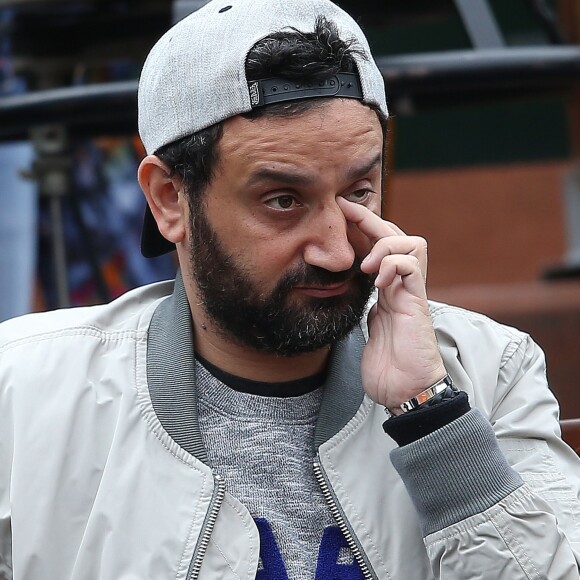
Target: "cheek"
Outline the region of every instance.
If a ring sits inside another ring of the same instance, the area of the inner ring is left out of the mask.
[[[298,246],[292,238],[292,236],[286,236],[283,234],[278,234],[261,241],[256,246],[252,252],[252,258],[255,263],[259,264],[260,268],[276,276],[294,266],[299,258],[300,254],[298,250]]]
[[[368,209],[380,217],[382,212],[382,196],[374,195],[369,204],[367,205]]]
[[[365,235],[353,224],[348,224],[347,237],[349,242],[353,248],[357,257],[362,260],[369,254],[373,246],[369,238]]]
[[[229,249],[237,264],[241,266],[254,281],[256,288],[260,291],[267,293],[272,290],[284,274],[295,267],[300,260],[300,253],[293,238],[280,233],[268,236],[256,235],[245,235],[241,233],[235,244],[230,242]],[[230,235],[229,239],[233,241]]]

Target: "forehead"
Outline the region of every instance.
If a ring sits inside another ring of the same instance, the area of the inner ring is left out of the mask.
[[[350,157],[371,156],[375,157],[383,151],[383,131],[376,112],[358,101],[351,99],[332,98],[300,113],[289,116],[281,115],[265,115],[252,120],[238,115],[224,122],[222,136],[219,143],[219,157],[221,165],[229,162],[264,163],[287,160],[291,163],[307,162],[312,165],[323,167],[343,162]]]

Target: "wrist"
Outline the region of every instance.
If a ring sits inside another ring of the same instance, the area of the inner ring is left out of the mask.
[[[404,401],[397,407],[384,407],[389,417],[399,416],[420,409],[433,406],[443,400],[453,398],[459,391],[452,381],[450,375],[446,374],[438,381],[408,400]]]
[[[398,416],[388,418],[383,424],[384,431],[400,446],[404,446],[414,442],[452,423],[471,409],[467,393],[460,391],[456,396],[442,400],[438,403],[431,406],[418,408],[412,412],[405,413]]]

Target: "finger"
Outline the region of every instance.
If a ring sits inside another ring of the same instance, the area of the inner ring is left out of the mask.
[[[379,274],[375,280],[375,286],[381,290],[389,288],[394,282],[399,277],[402,282],[404,289],[413,295],[422,299],[426,299],[426,288],[419,261],[415,256],[398,254],[383,257],[379,270]]]
[[[396,225],[383,219],[361,204],[350,202],[340,196],[336,201],[344,214],[347,221],[353,223],[374,243],[383,237],[397,235],[405,235],[405,233]]]
[[[375,272],[379,269],[381,262],[385,256],[397,254],[412,255],[418,259],[423,277],[426,278],[427,262],[427,243],[425,239],[418,236],[393,236],[382,238],[376,242],[368,256],[364,259],[361,265],[361,270],[367,273]]]

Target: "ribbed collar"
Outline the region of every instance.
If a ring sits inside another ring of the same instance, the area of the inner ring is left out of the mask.
[[[147,356],[147,379],[154,410],[167,433],[183,448],[202,462],[207,463],[207,455],[203,445],[198,423],[195,366],[192,319],[182,277],[178,272],[173,294],[160,303],[153,316],[148,333]],[[358,325],[347,337],[333,346],[318,420],[315,433],[315,444],[316,448],[339,432],[356,413],[364,397],[360,373],[360,362],[365,340]]]

